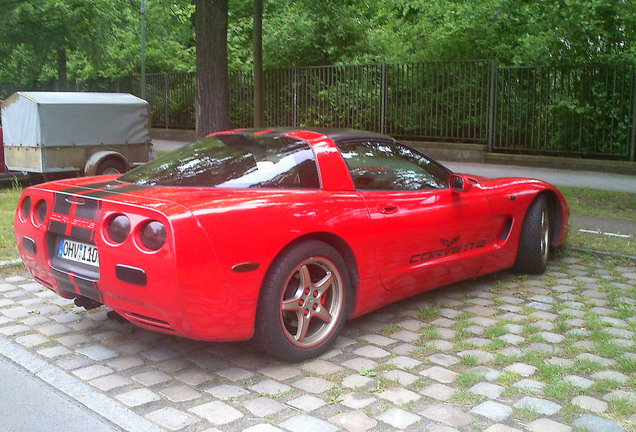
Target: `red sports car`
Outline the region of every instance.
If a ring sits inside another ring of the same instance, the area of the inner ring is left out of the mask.
[[[121,176],[82,178],[51,182],[27,188],[21,196],[15,216],[15,232],[23,262],[37,281],[64,297],[88,308],[104,304],[139,327],[201,340],[222,341],[253,339],[264,350],[283,359],[296,361],[319,355],[333,342],[348,318],[356,317],[400,299],[457,281],[512,267],[521,272],[540,273],[545,269],[551,248],[562,245],[568,230],[569,208],[561,192],[543,181],[517,178],[490,179],[450,172],[447,168],[387,136],[362,131],[341,129],[279,129],[237,130],[213,134]]]

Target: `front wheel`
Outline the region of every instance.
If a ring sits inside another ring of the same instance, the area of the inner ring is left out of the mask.
[[[550,251],[550,214],[546,197],[540,194],[531,204],[527,212],[523,221],[514,269],[519,272],[534,274],[539,274],[544,272],[548,262]]]
[[[100,163],[97,170],[97,175],[107,175],[122,174],[126,172],[126,168],[123,162],[112,158],[108,158]]]
[[[317,356],[325,352],[336,338],[344,324],[348,313],[350,302],[349,276],[343,258],[333,247],[318,241],[308,241],[291,248],[276,259],[269,271],[263,285],[258,307],[254,340],[261,349],[283,360],[292,361],[300,361]]]

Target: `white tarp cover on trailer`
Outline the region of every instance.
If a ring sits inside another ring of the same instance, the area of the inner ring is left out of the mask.
[[[130,94],[118,93],[50,92],[17,92],[5,100],[2,109],[2,122],[5,145],[33,147],[81,146],[107,144],[136,144],[149,142],[150,108],[147,102]]]

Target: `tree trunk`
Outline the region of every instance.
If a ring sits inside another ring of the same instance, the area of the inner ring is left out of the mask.
[[[254,0],[253,15],[253,77],[254,99],[254,127],[265,127],[265,112],[264,89],[263,63],[262,58],[262,27],[263,5],[263,0]]]
[[[227,42],[228,12],[228,0],[196,0],[195,24],[196,38],[196,57],[197,91],[195,104],[196,130],[196,138],[200,139],[211,133],[231,128],[230,127],[228,79]]]
[[[65,47],[58,47],[58,86],[60,91],[68,91],[67,68],[67,53]]]

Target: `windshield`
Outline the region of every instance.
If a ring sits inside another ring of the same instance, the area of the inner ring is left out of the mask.
[[[169,153],[134,170],[120,177],[120,181],[144,185],[181,186],[228,188],[275,188],[318,189],[320,185],[313,151],[306,142],[293,138],[277,136],[261,136],[228,134],[205,138]]]

